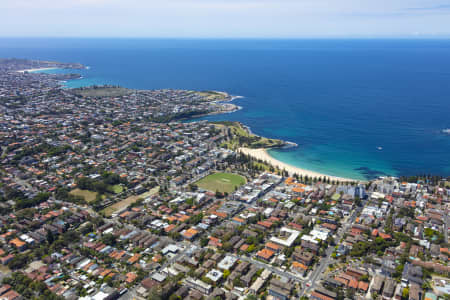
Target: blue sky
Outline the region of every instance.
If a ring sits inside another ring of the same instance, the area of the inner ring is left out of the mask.
[[[450,37],[450,1],[431,0],[259,0],[77,0],[0,0],[0,37],[107,37],[208,38],[243,38],[247,37],[262,38],[367,37]]]

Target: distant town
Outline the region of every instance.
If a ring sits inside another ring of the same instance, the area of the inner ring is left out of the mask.
[[[448,234],[450,227],[450,179],[437,176],[383,177],[365,182],[343,182],[288,172],[241,152],[238,148],[265,148],[286,146],[286,142],[253,135],[242,123],[191,121],[196,117],[235,111],[240,108],[232,103],[233,96],[217,91],[157,90],[133,90],[115,86],[97,86],[74,89],[65,88],[60,81],[81,78],[75,71],[86,67],[80,64],[0,58],[0,299],[82,299],[86,300],[139,299],[278,300],[297,299],[338,300],[349,299],[399,299],[425,300],[450,299],[450,275]],[[70,69],[75,74],[51,74],[33,71],[47,68]]]

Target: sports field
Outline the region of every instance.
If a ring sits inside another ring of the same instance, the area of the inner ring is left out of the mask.
[[[144,194],[140,195],[131,196],[123,200],[105,208],[103,211],[107,217],[111,216],[115,211],[121,210],[127,207],[141,198],[143,199],[150,196],[155,195],[159,190],[159,185],[151,190]]]
[[[91,202],[95,200],[97,195],[97,192],[95,192],[87,190],[82,190],[78,188],[76,188],[69,193],[76,196],[82,196],[87,202]]]
[[[238,187],[246,183],[246,179],[242,176],[236,174],[230,173],[214,173],[203,178],[196,182],[195,184],[201,188],[207,190],[215,192],[218,191],[222,193],[224,192],[231,193],[235,190],[235,187]]]

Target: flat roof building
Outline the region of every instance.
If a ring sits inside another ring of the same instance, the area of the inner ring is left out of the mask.
[[[270,241],[285,247],[291,247],[294,242],[300,234],[300,232],[286,227],[282,227],[284,228],[281,228],[280,233],[285,236],[286,236],[286,238],[274,237],[271,238]]]
[[[221,271],[214,269],[211,270],[211,271],[206,274],[206,277],[215,283],[216,283],[222,278],[223,274]]]
[[[218,263],[217,267],[222,270],[228,270],[232,269],[237,261],[237,259],[231,256],[227,255]]]

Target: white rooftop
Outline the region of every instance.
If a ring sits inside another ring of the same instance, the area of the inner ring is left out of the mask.
[[[228,270],[233,267],[237,260],[237,259],[231,256],[227,256],[221,260],[218,265],[217,265],[219,269],[226,270]]]
[[[318,244],[318,242],[313,236],[309,235],[303,235],[301,239],[315,244]]]
[[[153,273],[152,279],[156,280],[156,281],[160,282],[164,281],[167,277],[165,274],[159,273],[155,273],[154,275]]]
[[[211,271],[206,274],[206,277],[210,279],[214,282],[216,282],[222,278],[223,273],[221,271],[214,269],[211,270]]]
[[[323,241],[327,239],[328,237],[329,231],[327,230],[322,230],[314,229],[309,233],[313,238],[322,240]]]
[[[161,251],[163,255],[167,254],[168,252],[175,253],[180,249],[177,245],[173,244],[169,244],[171,245],[168,245],[163,249]]]
[[[291,247],[294,242],[300,234],[300,232],[299,231],[284,227],[282,229],[281,227],[280,233],[289,234],[289,236],[288,237],[284,239],[285,238],[272,237],[270,240],[275,243],[286,247]]]

